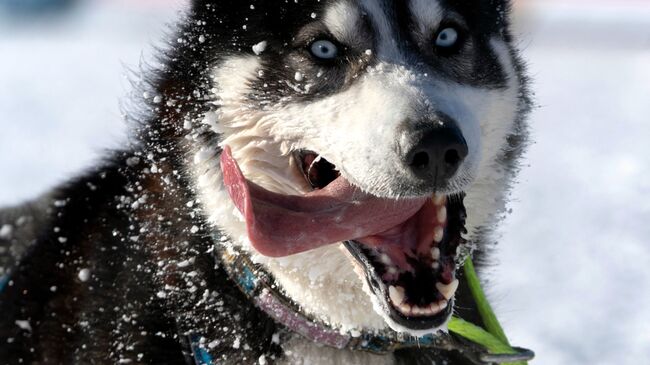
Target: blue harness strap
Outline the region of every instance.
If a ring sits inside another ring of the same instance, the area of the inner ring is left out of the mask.
[[[10,280],[10,279],[8,275],[3,275],[5,276],[0,276],[0,293],[2,293],[6,286]]]
[[[193,335],[188,336],[192,353],[194,359],[195,365],[214,365],[213,358],[205,347],[205,346],[201,341],[201,336],[195,334],[191,334]]]

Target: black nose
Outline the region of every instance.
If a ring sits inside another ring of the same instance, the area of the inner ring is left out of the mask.
[[[431,123],[427,126],[414,133],[410,139],[414,143],[405,156],[407,165],[414,174],[421,179],[428,180],[437,186],[444,186],[454,175],[463,161],[468,156],[468,146],[459,128],[453,123],[448,122],[441,125],[435,125]]]

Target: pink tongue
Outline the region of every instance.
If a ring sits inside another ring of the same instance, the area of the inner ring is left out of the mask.
[[[227,145],[221,155],[221,167],[225,184],[233,201],[246,220],[248,235],[253,247],[263,255],[275,257],[287,256],[341,241],[355,239],[378,234],[401,224],[416,214],[426,201],[427,198],[394,200],[376,197],[362,192],[340,176],[325,188],[299,196],[281,195],[267,190],[246,179],[232,156],[230,149]]]

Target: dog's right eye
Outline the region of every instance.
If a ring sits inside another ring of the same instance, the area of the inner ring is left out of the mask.
[[[313,42],[310,46],[310,52],[315,58],[323,60],[331,60],[337,57],[338,53],[338,48],[332,41],[321,39],[322,40],[317,40]]]

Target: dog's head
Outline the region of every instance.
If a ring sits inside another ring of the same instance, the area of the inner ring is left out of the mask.
[[[455,270],[466,222],[463,197],[467,192],[468,230],[484,224],[503,190],[504,167],[499,164],[522,107],[521,80],[507,29],[507,4],[502,0],[419,0],[397,1],[373,0],[311,0],[272,2],[196,1],[190,13],[192,25],[186,37],[210,56],[208,111],[201,122],[219,135],[218,143],[195,142],[195,174],[204,208],[211,221],[271,272],[282,290],[305,310],[341,329],[392,329],[417,335],[432,332],[444,325],[451,315],[457,282]]]

